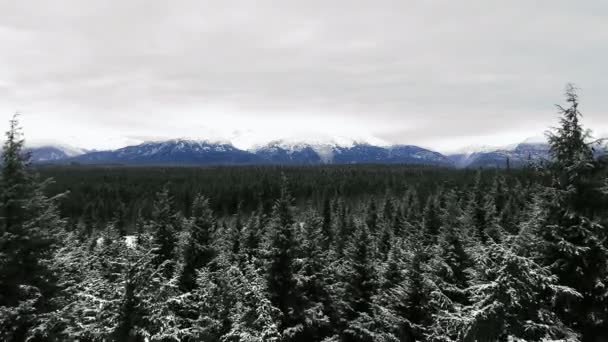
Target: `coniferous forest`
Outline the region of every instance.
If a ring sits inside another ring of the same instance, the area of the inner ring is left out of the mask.
[[[595,158],[590,135],[581,124],[576,93],[570,88],[555,128],[548,131],[552,161],[511,170],[458,170],[424,167],[368,165],[364,166],[167,168],[75,167],[33,167],[29,163],[17,117],[12,120],[3,148],[0,185],[0,340],[5,341],[417,341],[608,341],[608,170],[604,158]]]

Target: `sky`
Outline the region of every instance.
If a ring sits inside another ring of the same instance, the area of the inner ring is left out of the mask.
[[[90,149],[111,149],[153,140],[184,138],[232,141],[237,147],[245,148],[277,139],[310,140],[349,139],[388,144],[413,144],[444,152],[455,151],[469,145],[501,146],[539,135],[557,122],[556,104],[563,103],[563,91],[567,82],[576,83],[580,93],[585,126],[599,135],[608,135],[608,1],[517,0],[503,1],[474,0],[366,1],[349,0],[255,1],[106,0],[102,1],[60,0],[0,0],[0,129],[5,130],[12,114],[18,110],[27,139],[31,144],[58,143]]]

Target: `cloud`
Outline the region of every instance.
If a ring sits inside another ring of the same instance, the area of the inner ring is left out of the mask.
[[[0,113],[23,112],[24,125],[31,139],[51,139],[88,148],[104,148],[134,142],[133,136],[200,137],[213,134],[235,139],[234,131],[247,132],[247,145],[291,135],[375,136],[396,143],[420,144],[434,148],[464,144],[478,136],[491,144],[533,136],[555,122],[554,103],[560,102],[564,83],[574,81],[581,87],[584,117],[598,131],[608,130],[608,108],[604,95],[608,89],[608,72],[604,65],[608,55],[608,4],[600,0],[578,3],[570,1],[512,1],[501,3],[482,1],[272,1],[128,1],[110,0],[93,4],[80,1],[25,1],[0,3]]]

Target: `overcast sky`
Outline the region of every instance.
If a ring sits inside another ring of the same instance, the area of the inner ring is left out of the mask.
[[[57,142],[87,148],[114,148],[147,140],[184,137],[233,140],[240,148],[278,138],[311,137],[318,139],[335,136],[393,143],[415,144],[446,152],[468,145],[502,145],[537,136],[556,121],[555,103],[561,103],[565,83],[574,81],[581,90],[581,105],[586,125],[600,135],[608,132],[608,1],[536,0],[480,1],[357,1],[353,0],[293,1],[156,1],[146,0],[62,1],[0,0],[0,128],[5,129],[12,112],[20,111],[27,138],[32,142]]]

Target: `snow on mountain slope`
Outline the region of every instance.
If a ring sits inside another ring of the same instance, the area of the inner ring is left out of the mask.
[[[541,139],[531,138],[520,143],[501,147],[480,147],[463,149],[458,153],[446,155],[413,145],[378,145],[347,139],[319,139],[315,141],[289,140],[278,140],[247,150],[240,149],[228,142],[190,139],[177,139],[153,142],[147,142],[110,151],[88,151],[62,146],[42,146],[29,148],[34,163],[120,164],[125,165],[246,165],[259,164],[292,165],[351,164],[405,164],[465,168],[494,168],[519,167],[532,163],[540,163],[550,158],[549,145]],[[604,154],[607,142],[603,141],[593,146],[597,156]]]
[[[149,142],[138,145],[125,147],[114,151],[105,151],[95,152],[69,159],[70,162],[89,164],[98,164],[102,163],[109,164],[150,165],[200,165],[223,164],[229,165],[248,164],[255,163],[256,159],[255,155],[246,151],[241,150],[228,143],[218,143],[206,141],[179,139],[159,142]]]
[[[257,147],[251,150],[264,161],[275,164],[291,164],[304,165],[327,164],[421,164],[429,165],[452,166],[451,161],[439,153],[431,151],[415,146],[404,145],[384,146],[379,146],[361,142],[351,141],[339,143],[331,142],[314,143],[287,141],[275,141],[266,145]]]
[[[34,163],[46,163],[58,161],[77,156],[85,154],[87,151],[85,150],[63,145],[40,145],[38,146],[27,147],[25,150],[31,155],[31,161]]]
[[[494,168],[521,167],[531,163],[539,163],[549,159],[549,145],[540,138],[535,137],[527,139],[520,143],[506,146],[493,148],[487,146],[476,150],[472,148],[466,149],[466,153],[455,153],[448,156],[457,168]]]

